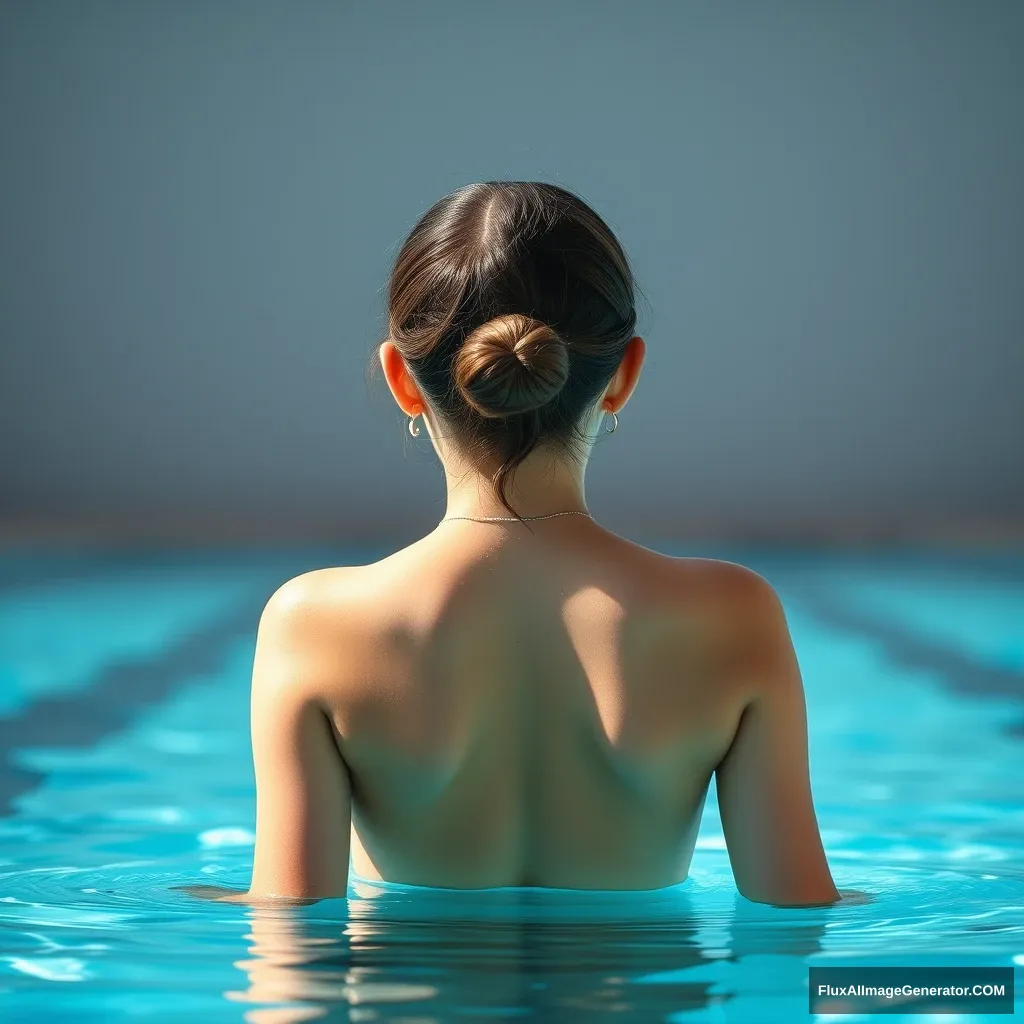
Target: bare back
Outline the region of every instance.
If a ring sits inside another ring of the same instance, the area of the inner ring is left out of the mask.
[[[343,668],[325,701],[352,786],[352,867],[363,877],[456,888],[523,886],[647,890],[685,879],[710,778],[734,739],[746,697],[742,684],[730,677],[736,628],[726,628],[729,562],[664,557],[590,524],[560,522],[513,530],[478,524],[445,523],[427,538],[373,565],[339,570],[329,585],[342,622]]]

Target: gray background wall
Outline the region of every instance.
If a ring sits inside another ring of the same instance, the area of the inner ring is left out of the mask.
[[[368,391],[363,368],[384,331],[383,298],[388,268],[411,225],[438,197],[464,183],[491,178],[543,178],[579,191],[620,234],[650,305],[640,305],[649,363],[617,433],[597,447],[588,474],[588,501],[600,520],[640,538],[917,536],[1010,529],[1024,518],[1024,287],[1024,4],[991,2],[511,2],[65,2],[0,2],[0,515],[8,537],[41,530],[164,538],[191,536],[402,540],[430,528],[444,509],[443,477],[425,438],[414,444],[383,385]]]

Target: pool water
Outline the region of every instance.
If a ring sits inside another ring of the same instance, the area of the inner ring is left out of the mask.
[[[787,1022],[808,1019],[808,965],[1015,965],[1019,1010],[1024,949],[1024,552],[846,554],[717,549],[685,552],[740,561],[767,576],[784,601],[807,692],[813,789],[825,846],[838,886],[870,893],[870,902],[814,910],[783,910],[752,904],[735,894],[712,786],[688,882],[670,889],[638,894],[505,889],[471,893],[350,881],[349,898],[272,909],[209,902],[172,887],[193,884],[247,888],[253,845],[254,787],[248,731],[248,690],[257,617],[269,593],[288,577],[317,566],[371,561],[385,552],[108,552],[19,550],[0,554],[0,1020],[107,1021],[136,1016],[158,1021],[385,1021],[412,1024],[450,1020]]]

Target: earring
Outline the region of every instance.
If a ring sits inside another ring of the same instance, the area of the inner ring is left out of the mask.
[[[613,424],[610,430],[606,428],[604,433],[613,433],[618,428],[618,422],[617,413],[611,412],[613,420]]]
[[[419,413],[415,413],[409,417],[408,426],[410,434],[414,437],[419,437],[421,432],[419,426],[414,423]]]

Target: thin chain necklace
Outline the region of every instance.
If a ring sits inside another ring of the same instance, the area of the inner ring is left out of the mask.
[[[463,516],[446,516],[440,522],[455,520],[466,520],[480,522],[492,522],[505,521],[516,522],[522,520],[537,520],[551,518],[557,516],[571,514],[578,514],[588,516],[592,515],[587,511],[571,510],[540,516],[529,516],[517,518],[515,517],[484,517],[480,518]]]

